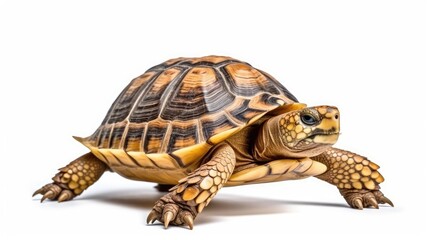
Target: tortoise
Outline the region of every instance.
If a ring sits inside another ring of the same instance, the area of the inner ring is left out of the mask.
[[[91,151],[59,170],[50,183],[37,190],[33,195],[42,194],[41,202],[48,199],[60,202],[73,199],[99,179],[107,169],[130,179],[158,183],[158,190],[169,192],[156,202],[147,219],[148,224],[159,220],[167,228],[169,224],[187,226],[192,229],[197,215],[204,209],[223,186],[232,186],[306,178],[313,176],[334,185],[352,208],[362,209],[368,207],[378,208],[378,204],[393,204],[380,190],[379,184],[385,180],[378,171],[379,166],[361,155],[332,147],[339,137],[340,127],[340,115],[337,107],[324,105],[309,107],[302,103],[272,76],[239,60],[222,56],[208,56],[199,58],[175,58],[150,68],[142,75],[132,80],[112,105],[101,125],[91,136],[84,138],[74,137]]]

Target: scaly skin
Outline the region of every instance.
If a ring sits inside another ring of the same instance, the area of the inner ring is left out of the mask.
[[[314,107],[314,108],[310,110],[302,110],[305,112],[312,112],[313,114],[318,113],[320,119],[320,123],[315,126],[309,126],[302,124],[300,118],[301,112],[293,112],[289,114],[284,115],[280,120],[280,126],[282,126],[280,129],[282,138],[286,145],[290,147],[297,148],[296,141],[304,139],[311,135],[316,131],[321,132],[339,132],[339,113],[336,108],[323,106]],[[337,141],[337,135],[334,136],[333,142]],[[300,143],[305,145],[305,142]],[[308,151],[305,152],[308,154]]]
[[[164,196],[159,200],[155,204],[147,219],[147,223],[152,223],[156,220],[164,223],[166,229],[170,223],[174,225],[188,225],[192,230],[193,226],[193,221],[196,217],[210,202],[216,194],[228,180],[234,169],[236,161],[233,149],[228,144],[222,144],[215,149],[210,160],[194,171],[187,177],[179,181],[179,184],[172,188],[169,193]]]
[[[60,202],[70,200],[79,195],[100,178],[107,168],[106,164],[99,160],[91,153],[87,153],[73,161],[65,167],[61,168],[59,172],[52,178],[53,182],[46,185],[34,192],[33,196],[39,194],[43,195],[41,202],[42,202],[47,198],[51,200],[57,200]]]
[[[343,196],[349,205],[354,208],[361,209],[365,207],[371,207],[378,208],[378,204],[388,203],[393,207],[393,203],[379,191],[379,184],[383,182],[384,180],[383,176],[378,172],[379,166],[376,164],[368,160],[367,158],[351,152],[334,148],[331,148],[322,154],[311,158],[326,165],[328,168],[326,172],[316,177],[338,187],[342,196]]]

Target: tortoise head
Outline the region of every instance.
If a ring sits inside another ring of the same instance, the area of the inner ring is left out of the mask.
[[[286,154],[291,157],[310,157],[318,155],[325,151],[329,147],[336,143],[339,135],[340,127],[340,117],[338,109],[336,107],[328,106],[318,106],[314,107],[308,107],[285,113],[275,118],[278,122],[280,130],[280,136],[282,144],[287,152]]]

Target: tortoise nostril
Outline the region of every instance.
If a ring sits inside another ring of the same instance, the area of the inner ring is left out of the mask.
[[[337,115],[336,113],[334,117],[336,118],[334,119],[336,119],[340,118],[339,117],[338,113]]]

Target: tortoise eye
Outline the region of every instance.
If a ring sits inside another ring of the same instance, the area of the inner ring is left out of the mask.
[[[305,124],[309,126],[313,126],[314,125],[317,123],[317,119],[313,116],[311,114],[305,113],[301,115],[301,121]]]

